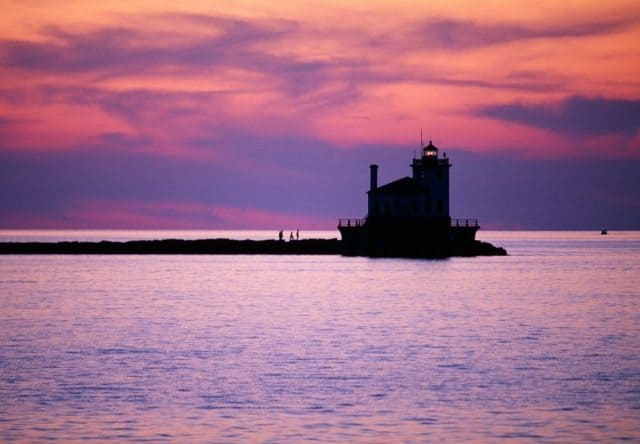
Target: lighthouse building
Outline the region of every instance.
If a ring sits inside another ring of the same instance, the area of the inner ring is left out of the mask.
[[[451,165],[446,157],[438,158],[438,148],[431,143],[422,149],[422,157],[413,159],[411,166],[413,173],[412,177],[405,177],[380,187],[377,186],[377,179],[378,165],[370,165],[370,189],[368,193],[368,217],[377,219],[384,218],[428,218],[439,219],[449,222],[449,169]]]
[[[378,186],[378,165],[370,165],[370,187],[368,193],[368,213],[363,219],[340,219],[338,226],[342,236],[345,254],[372,256],[414,256],[419,257],[448,256],[452,250],[466,243],[474,242],[476,232],[479,228],[476,219],[451,219],[449,207],[449,170],[452,166],[446,155],[439,155],[438,148],[430,141],[428,145],[421,147],[421,155],[411,161],[412,175]]]

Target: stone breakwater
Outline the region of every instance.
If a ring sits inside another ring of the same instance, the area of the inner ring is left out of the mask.
[[[0,254],[159,254],[203,254],[218,255],[249,254],[294,255],[342,255],[342,245],[339,239],[307,239],[287,242],[274,240],[248,240],[214,239],[190,240],[166,239],[164,240],[140,240],[121,242],[104,241],[98,242],[86,242],[68,241],[51,243],[43,242],[8,242],[0,243]],[[500,256],[508,254],[504,248],[494,246],[485,242],[475,241],[461,247],[453,248],[446,256]]]
[[[103,241],[99,242],[82,242],[70,241],[51,243],[32,242],[20,243],[0,243],[0,253],[7,254],[312,254],[316,255],[325,254],[340,254],[340,242],[336,239],[310,239],[288,242],[273,240],[242,240],[220,239],[183,240],[177,239],[167,239],[163,240],[138,240],[122,242]]]

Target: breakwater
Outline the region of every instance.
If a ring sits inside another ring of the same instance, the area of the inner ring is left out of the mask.
[[[183,240],[177,239],[166,239],[162,240],[140,240],[121,242],[106,241],[92,242],[65,241],[61,242],[6,242],[0,243],[0,254],[60,254],[64,255],[83,254],[200,254],[223,255],[241,254],[302,255],[338,255],[343,254],[342,242],[337,239],[307,239],[287,242],[274,240],[242,240],[220,239]],[[507,255],[506,250],[481,241],[475,241],[462,247],[453,248],[446,256],[482,256]]]
[[[340,242],[336,239],[310,239],[288,242],[272,240],[242,240],[220,239],[183,240],[177,239],[166,239],[162,240],[138,240],[122,242],[105,241],[97,242],[84,242],[70,241],[50,243],[42,242],[0,243],[0,254],[311,254],[315,255],[328,254],[340,254]]]

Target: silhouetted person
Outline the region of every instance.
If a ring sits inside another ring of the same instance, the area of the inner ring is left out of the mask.
[[[299,240],[299,228],[296,232],[296,240]]]
[[[293,241],[294,239],[294,237],[293,232],[290,232],[290,241]]]
[[[283,241],[283,230],[280,230],[279,235],[279,241]]]

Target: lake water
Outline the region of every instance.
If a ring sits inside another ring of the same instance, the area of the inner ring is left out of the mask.
[[[640,232],[611,233],[607,236],[589,232],[480,232],[479,238],[507,248],[510,256],[429,260],[347,258],[336,256],[0,256],[0,441],[143,441],[270,442],[591,441],[640,440]],[[0,232],[0,239],[94,239],[95,232]],[[135,237],[189,237],[195,233],[171,236],[103,231],[97,236],[119,240]],[[230,237],[261,237],[254,233],[238,232]]]

